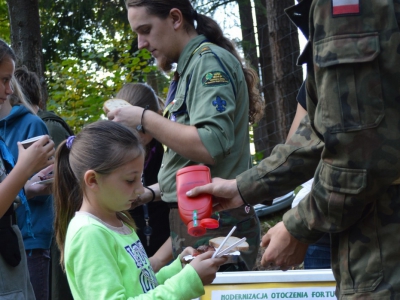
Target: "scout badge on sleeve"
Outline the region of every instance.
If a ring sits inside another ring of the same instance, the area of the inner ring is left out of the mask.
[[[217,95],[216,100],[212,101],[213,106],[215,106],[217,111],[220,112],[222,112],[226,110],[225,107],[227,105],[226,101],[222,99],[218,96]]]
[[[202,77],[202,82],[203,86],[210,87],[214,87],[224,85],[226,85],[230,83],[229,76],[227,75],[222,71],[211,71],[213,72],[209,72]]]
[[[336,17],[344,15],[359,14],[360,12],[360,5],[359,0],[331,0],[332,2],[332,13],[333,17]]]

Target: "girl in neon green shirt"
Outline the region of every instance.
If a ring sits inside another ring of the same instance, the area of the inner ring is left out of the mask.
[[[220,265],[225,262],[226,258],[211,258],[212,252],[201,255],[183,268],[179,258],[155,274],[142,245],[135,232],[135,224],[126,211],[144,190],[141,182],[144,160],[144,151],[136,134],[123,125],[110,121],[99,121],[87,126],[77,135],[69,138],[58,147],[56,158],[54,195],[55,203],[55,226],[57,242],[61,252],[61,263],[65,270],[74,299],[193,299],[204,294],[203,284],[211,284]],[[182,256],[190,253],[193,249],[183,251]]]

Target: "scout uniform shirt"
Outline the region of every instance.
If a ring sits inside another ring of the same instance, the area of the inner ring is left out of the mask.
[[[249,103],[247,87],[240,62],[232,55],[222,48],[207,42],[202,34],[190,41],[183,51],[179,59],[177,70],[180,76],[174,101],[169,110],[169,119],[182,124],[196,126],[201,140],[215,161],[214,165],[210,166],[212,177],[233,178],[241,172],[249,169],[250,155],[249,139],[248,116]],[[199,163],[185,158],[170,149],[166,150],[158,177],[161,191],[162,200],[168,202],[176,202],[176,172],[181,168]],[[224,70],[218,60],[223,60]]]
[[[172,121],[197,127],[201,141],[214,159],[215,164],[210,167],[212,177],[219,177],[230,179],[249,168],[250,158],[249,133],[249,122],[248,118],[249,104],[248,91],[241,64],[232,54],[220,47],[208,42],[202,34],[188,42],[178,61],[177,71],[180,77],[178,83],[174,101],[166,108],[167,112],[163,114]],[[259,241],[259,229],[258,220],[252,208],[246,212],[243,207],[220,213],[220,228],[216,230],[208,230],[213,236],[204,235],[209,238],[226,235],[238,222],[249,219],[236,233],[246,237],[251,248],[248,253],[243,255],[246,260],[247,268],[251,269],[255,262]],[[176,203],[176,174],[179,169],[199,163],[188,159],[167,148],[158,176],[158,180],[163,201]],[[174,258],[182,251],[182,247],[189,246],[195,247],[194,241],[187,233],[185,228],[176,229],[180,218],[176,210],[171,210],[170,221],[174,252]],[[203,242],[208,243],[207,239]]]

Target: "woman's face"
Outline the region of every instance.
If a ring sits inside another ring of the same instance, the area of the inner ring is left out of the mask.
[[[139,49],[147,49],[152,55],[156,59],[158,67],[164,71],[168,72],[172,68],[172,64],[178,60],[180,53],[180,49],[177,48],[175,38],[176,40],[176,34],[174,26],[174,20],[170,15],[166,19],[162,19],[156,16],[148,14],[146,7],[130,7],[128,10],[128,19],[132,29],[137,35],[138,45]]]
[[[15,62],[10,58],[5,58],[1,64],[0,65],[0,109],[2,108],[1,107],[7,99],[7,97],[13,93],[12,87],[11,84],[11,79],[13,75],[15,68]]]

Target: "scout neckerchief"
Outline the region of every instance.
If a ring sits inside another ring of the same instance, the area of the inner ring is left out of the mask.
[[[164,108],[163,116],[173,120],[174,122],[173,117],[174,119],[177,114],[183,113],[179,111],[174,114],[173,115],[170,111],[170,110],[174,103],[179,77],[178,71],[174,73],[174,78],[171,82],[166,101],[165,106],[166,104],[165,110]],[[195,49],[191,54],[188,60],[188,62],[190,61],[193,56],[198,50],[201,47],[207,44],[213,44],[204,40]],[[186,103],[186,93],[188,89],[190,81],[190,77],[189,79],[186,87],[184,103]],[[185,105],[183,114],[185,111],[186,113],[186,105]]]
[[[170,85],[166,99],[165,106],[168,107],[171,102],[175,99],[176,89],[177,91],[177,86],[179,78],[179,73],[176,71],[174,74],[173,80],[171,81]]]

